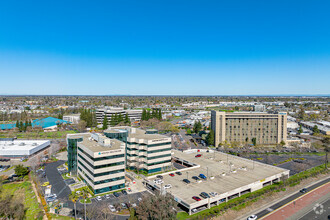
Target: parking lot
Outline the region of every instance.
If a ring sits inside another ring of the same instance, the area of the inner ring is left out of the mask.
[[[139,204],[139,198],[143,199],[143,194],[147,193],[149,192],[146,192],[130,194],[125,195],[118,191],[119,197],[115,197],[113,194],[109,194],[107,197],[104,195],[99,197],[101,198],[100,202],[99,200],[95,198],[91,199],[92,203],[102,204],[106,204],[107,206],[112,205],[116,208],[117,211],[124,209],[121,204],[124,203],[127,207],[131,207]]]

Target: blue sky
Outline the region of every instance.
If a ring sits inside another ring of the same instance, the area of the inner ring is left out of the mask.
[[[110,95],[114,94],[137,95],[235,95],[330,94],[330,1],[271,1],[248,1],[244,0],[222,1],[196,1],[192,0],[180,1],[73,1],[0,1],[0,82],[0,94],[83,95]]]

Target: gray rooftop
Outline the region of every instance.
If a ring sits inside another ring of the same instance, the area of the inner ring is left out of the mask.
[[[96,141],[91,139],[91,133],[82,133],[84,134],[79,134],[71,135],[67,138],[77,138],[82,137],[83,139],[83,141],[82,142],[78,142],[80,143],[94,152],[106,151],[120,149],[125,147],[125,146],[124,142],[122,142],[116,139],[110,139],[111,146],[103,146]],[[102,134],[98,134],[103,138],[105,138],[109,139]]]
[[[176,175],[172,177],[168,175],[163,175],[164,184],[171,184],[172,188],[167,190],[187,203],[194,203],[193,196],[198,196],[202,192],[217,192],[218,194],[222,194],[228,192],[264,179],[271,176],[282,173],[288,170],[256,162],[242,158],[218,152],[211,153],[203,152],[201,157],[195,158],[196,153],[187,153],[175,150],[171,150],[174,152],[173,156],[187,161],[200,166],[186,171],[182,170],[182,176]],[[209,178],[199,183],[192,179],[192,176],[197,176],[202,173]],[[188,186],[182,180],[188,177],[191,182]],[[235,169],[237,173],[232,173],[229,171]],[[214,176],[214,179],[209,179],[210,176]],[[222,173],[225,173],[225,176],[221,176]],[[153,176],[150,181],[156,178]],[[226,162],[228,157],[228,163]],[[231,163],[234,166],[230,166]]]

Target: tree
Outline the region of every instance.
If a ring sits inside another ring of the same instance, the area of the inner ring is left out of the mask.
[[[142,112],[141,120],[144,121],[148,120],[146,118],[146,109],[143,109]]]
[[[317,125],[315,125],[312,130],[313,130],[313,133],[318,134],[320,132]]]
[[[158,120],[162,120],[162,113],[160,108],[158,111],[158,118],[157,116]]]
[[[298,130],[299,135],[300,134],[304,132],[303,131],[301,124]]]
[[[85,188],[83,188],[81,192],[81,196],[84,200],[84,214],[85,220],[86,220],[86,200],[88,197],[89,193],[87,189]]]
[[[253,140],[251,140],[254,146],[256,146],[257,142],[256,138],[255,137],[251,139]]]
[[[149,109],[146,113],[146,120],[152,119],[151,118],[151,114]]]
[[[172,219],[176,219],[176,216],[177,212],[174,207],[176,207],[176,203],[173,198],[168,192],[166,195],[155,194],[155,196],[149,195],[143,198],[143,199],[139,205],[136,209],[136,217],[139,219],[145,219],[149,220],[154,219],[168,220]]]
[[[107,115],[105,115],[103,121],[103,125],[102,129],[105,130],[108,128],[108,120]]]
[[[75,220],[77,216],[76,209],[76,203],[78,199],[76,194],[74,190],[73,193],[72,191],[70,195],[69,193],[69,200],[71,200],[74,204],[74,208],[75,218]]]
[[[124,121],[122,114],[119,113],[117,117],[117,124],[119,124],[119,123]]]
[[[111,116],[110,123],[111,126],[116,126],[117,124],[117,112],[116,114],[112,114]]]
[[[324,149],[326,154],[325,161],[325,166],[327,170],[328,158],[328,152],[330,152],[330,138],[328,137],[324,137],[322,141]]]
[[[280,143],[281,146],[283,147],[285,145],[285,141],[283,139]]]
[[[305,111],[302,105],[300,105],[300,110],[298,114],[298,117],[302,120],[306,119],[305,118]]]
[[[130,125],[131,123],[131,122],[129,118],[127,112],[125,116],[124,122],[126,125]]]
[[[210,130],[210,131],[206,138],[206,141],[208,145],[214,145],[214,134],[213,130]]]
[[[194,123],[194,125],[193,129],[194,133],[198,134],[200,130],[201,132],[202,129],[202,125],[200,121],[198,121]]]
[[[87,124],[84,120],[80,120],[77,126],[77,128],[79,132],[83,132],[86,128]]]
[[[23,177],[28,174],[29,171],[27,167],[24,167],[24,166],[20,164],[21,165],[16,165],[14,169],[15,170],[15,174],[20,177]]]

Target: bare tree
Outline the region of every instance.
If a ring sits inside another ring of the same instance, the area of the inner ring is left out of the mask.
[[[157,194],[154,196],[150,195],[143,198],[143,199],[139,205],[136,210],[136,214],[139,220],[140,219],[160,219],[165,220],[176,219],[176,209],[175,211],[176,204],[172,196],[169,194],[163,195]]]

